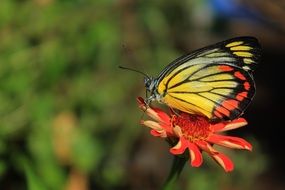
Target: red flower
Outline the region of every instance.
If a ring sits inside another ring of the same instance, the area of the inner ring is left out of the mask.
[[[230,148],[252,150],[252,145],[243,139],[236,137],[221,135],[216,133],[235,129],[246,125],[247,123],[245,119],[239,118],[232,121],[226,121],[215,123],[210,122],[206,117],[198,115],[192,115],[184,112],[180,112],[179,115],[171,113],[170,115],[157,108],[147,107],[142,97],[137,98],[140,109],[146,112],[153,120],[142,120],[141,124],[151,128],[151,134],[158,137],[165,138],[177,144],[170,149],[171,154],[178,155],[183,154],[186,149],[188,149],[190,157],[190,162],[193,167],[199,167],[203,161],[201,151],[205,151],[219,164],[223,167],[226,172],[232,171],[234,167],[233,162],[225,155],[214,149],[212,145],[215,144]]]

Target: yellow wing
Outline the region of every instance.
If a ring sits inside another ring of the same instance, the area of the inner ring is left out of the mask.
[[[177,59],[162,72],[158,78],[157,93],[163,97],[162,101],[169,106],[176,109],[193,114],[200,114],[212,119],[216,118],[225,119],[233,119],[241,115],[248,105],[253,97],[255,92],[255,85],[250,73],[255,66],[259,57],[260,47],[255,39],[250,37],[241,37],[228,40],[196,51],[190,54]]]

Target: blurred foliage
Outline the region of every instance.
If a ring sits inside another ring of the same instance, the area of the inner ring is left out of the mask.
[[[0,138],[0,187],[4,189],[126,189],[145,189],[141,184],[150,184],[150,190],[159,187],[167,173],[160,173],[164,163],[157,162],[156,174],[151,174],[144,170],[135,168],[138,152],[143,152],[145,141],[153,142],[139,126],[140,113],[136,107],[135,97],[145,95],[141,76],[117,69],[120,64],[141,70],[157,73],[168,63],[180,55],[201,45],[213,42],[226,32],[219,29],[212,11],[206,1],[176,1],[86,0],[2,0],[0,8]],[[237,167],[236,172],[230,175],[224,174],[217,168],[190,169],[190,174],[183,177],[190,189],[209,189],[215,186],[225,189],[227,185],[237,190],[252,187],[255,179],[262,172],[265,159],[258,150],[250,155],[237,153],[232,155]],[[158,156],[159,148],[153,154],[142,159]],[[253,159],[252,166],[248,166],[248,160]],[[166,148],[164,157],[170,158]],[[144,166],[152,162],[145,159]]]

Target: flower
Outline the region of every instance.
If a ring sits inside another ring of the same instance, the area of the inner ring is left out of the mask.
[[[164,138],[172,145],[170,152],[174,155],[179,155],[184,153],[188,149],[190,157],[190,162],[193,167],[198,167],[203,163],[202,151],[204,151],[210,155],[217,163],[223,167],[226,172],[232,171],[234,167],[233,162],[224,154],[214,149],[213,145],[215,144],[229,148],[238,149],[252,150],[252,147],[250,143],[241,138],[222,135],[217,133],[235,129],[247,125],[247,121],[243,118],[239,118],[231,121],[224,121],[216,123],[212,122],[206,117],[199,115],[193,115],[179,111],[179,115],[174,113],[168,114],[160,109],[146,106],[144,99],[140,97],[137,99],[140,109],[146,112],[153,120],[142,120],[141,124],[152,129],[150,132],[153,136]]]

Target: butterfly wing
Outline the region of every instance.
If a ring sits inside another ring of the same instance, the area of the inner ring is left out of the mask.
[[[240,37],[221,42],[201,49],[187,55],[179,58],[166,67],[158,77],[157,92],[162,97],[162,101],[171,107],[186,112],[194,114],[201,114],[213,119],[233,119],[241,115],[253,98],[255,91],[255,85],[251,73],[255,68],[260,56],[260,47],[256,39],[252,37]]]

